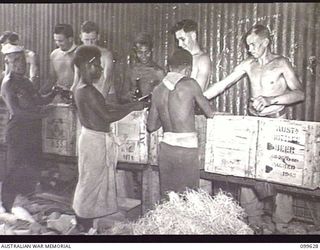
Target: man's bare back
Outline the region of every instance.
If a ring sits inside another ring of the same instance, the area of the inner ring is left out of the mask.
[[[149,113],[148,122],[148,128],[150,132],[158,129],[162,125],[164,132],[173,132],[178,133],[195,132],[195,120],[194,109],[196,102],[208,117],[212,117],[213,111],[207,99],[203,95],[201,89],[198,84],[194,79],[185,77],[180,80],[176,85],[174,90],[170,90],[162,83],[154,89],[152,100],[152,105]]]
[[[163,123],[163,128],[164,132],[195,132],[194,109],[194,105],[195,103],[192,89],[195,89],[195,84],[198,84],[192,79],[188,78],[184,78],[177,84],[175,90],[171,91],[169,90],[163,85],[158,86],[154,91],[154,101],[157,108],[159,112],[160,119]]]

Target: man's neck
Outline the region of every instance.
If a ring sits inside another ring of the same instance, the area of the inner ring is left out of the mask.
[[[17,79],[21,79],[24,78],[24,74],[21,74],[13,72],[9,72],[10,75]]]
[[[81,83],[85,85],[92,85],[92,80],[87,78],[88,77],[80,77],[80,81],[79,79],[80,83]]]
[[[202,54],[202,51],[197,43],[198,42],[195,42],[193,47],[190,52],[192,56],[194,56]]]
[[[65,53],[69,53],[71,51],[75,44],[73,42],[70,47],[68,49],[64,50],[61,50]]]
[[[269,48],[267,48],[264,53],[261,57],[257,59],[259,64],[262,66],[268,64],[273,58],[272,54]]]

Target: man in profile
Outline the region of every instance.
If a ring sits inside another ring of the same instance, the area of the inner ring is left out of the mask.
[[[178,42],[178,46],[190,52],[193,59],[191,77],[197,81],[203,92],[208,88],[210,80],[211,70],[211,63],[209,55],[203,51],[198,43],[197,38],[197,32],[198,26],[196,22],[190,19],[186,19],[177,23],[171,30]]]

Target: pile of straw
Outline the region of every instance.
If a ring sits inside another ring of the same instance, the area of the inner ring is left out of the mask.
[[[168,235],[183,234],[209,234],[213,235],[224,234],[253,234],[252,230],[243,220],[245,214],[242,208],[234,201],[232,197],[220,191],[216,196],[211,196],[203,190],[195,191],[189,190],[181,194],[178,194],[173,192],[169,193],[169,200],[157,205],[154,210],[150,210],[141,218],[135,222],[123,223],[125,222],[116,223],[107,234],[137,235],[152,234],[164,234]]]

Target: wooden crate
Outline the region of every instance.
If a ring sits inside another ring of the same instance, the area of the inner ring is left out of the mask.
[[[6,107],[4,106],[0,106],[0,144],[5,144],[6,142],[6,128],[9,118],[9,113]]]
[[[207,119],[206,141],[205,148],[205,171],[220,174],[255,178],[255,163],[256,147],[258,128],[258,120],[253,117],[237,116],[221,115],[217,115],[211,119]]]
[[[160,129],[150,134],[149,147],[149,158],[148,163],[151,165],[158,166],[158,159],[159,147],[160,143],[163,138],[163,131],[162,126]]]
[[[144,111],[136,111],[132,112],[122,119],[114,123],[114,132],[116,136],[120,139],[120,144],[119,148],[118,161],[123,162],[137,163],[146,164],[148,163],[148,150],[149,136],[146,127],[147,111],[143,110]]]
[[[205,153],[206,141],[207,123],[207,118],[203,115],[196,115],[195,118],[195,126],[197,133],[198,141],[199,153],[200,169],[204,169],[205,167]]]
[[[281,119],[274,119],[260,118],[259,127],[259,135],[257,149],[256,178],[274,182],[314,189],[319,187],[320,167],[320,123],[297,121]]]
[[[49,153],[67,156],[76,156],[76,152],[77,130],[78,121],[75,109],[69,105],[65,104],[57,104],[53,111],[50,112],[49,116],[42,120],[42,145],[44,153]]]

